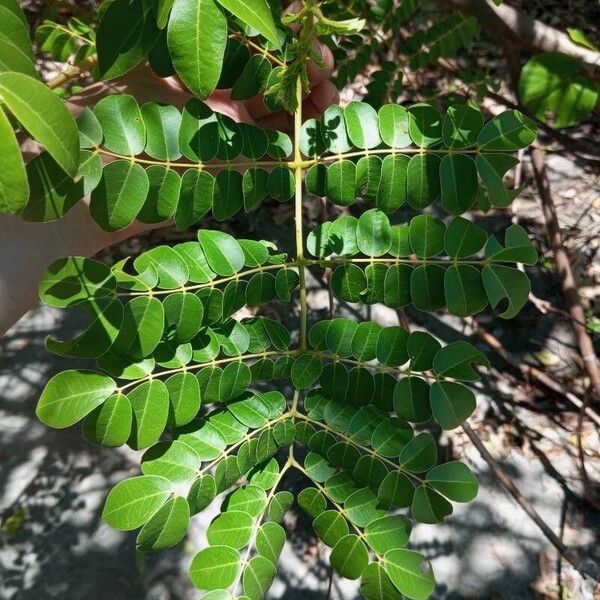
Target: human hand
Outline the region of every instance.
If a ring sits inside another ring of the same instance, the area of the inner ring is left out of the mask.
[[[93,84],[69,100],[69,106],[74,114],[78,114],[83,108],[95,105],[101,98],[114,93],[133,95],[140,104],[151,101],[172,105],[181,109],[192,96],[185,86],[177,76],[160,78],[153,73],[146,63],[139,66],[121,78],[112,81]],[[225,114],[236,121],[289,132],[292,128],[293,117],[283,110],[272,112],[265,105],[262,94],[245,101],[231,100],[231,90],[217,90],[205,101],[213,110]],[[329,79],[333,71],[334,65],[332,52],[324,45],[315,40],[315,51],[322,58],[320,67],[311,61],[307,67],[311,90],[302,105],[304,119],[319,117],[327,107],[339,100],[339,93]],[[148,225],[136,222],[128,228],[114,232],[105,232],[97,228],[94,238],[99,249],[150,229],[170,224]]]
[[[90,256],[109,246],[153,228],[170,224],[147,225],[136,222],[124,230],[113,232],[103,231],[93,220],[89,211],[88,199],[84,199],[60,220],[50,223],[28,223],[16,216],[0,215],[0,253],[3,257],[0,273],[0,336],[36,303],[38,282],[48,265],[60,258],[71,255]],[[102,98],[110,94],[125,93],[133,95],[141,103],[153,101],[174,105],[181,108],[192,96],[177,77],[160,79],[144,64],[119,79],[93,84],[69,100],[68,104],[74,114],[78,114],[85,106],[93,106]],[[212,109],[225,114],[237,121],[287,131],[291,129],[290,115],[283,111],[269,112],[260,96],[242,102],[232,100],[230,91],[218,90],[206,101]],[[328,106],[338,101],[338,91],[329,80],[333,70],[333,59],[330,49],[316,41],[317,51],[322,57],[322,67],[309,62],[308,71],[311,89],[303,104],[304,118],[319,117]]]

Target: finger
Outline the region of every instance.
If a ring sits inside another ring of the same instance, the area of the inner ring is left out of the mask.
[[[318,42],[315,42],[317,50],[322,57],[324,67],[320,67],[311,60],[307,66],[307,71],[311,88],[311,96],[319,88],[322,94],[324,89],[328,92],[314,103],[318,106],[324,106],[323,110],[329,105],[338,101],[340,96],[336,95],[332,97],[331,86],[320,87],[325,83],[327,83],[334,69],[334,60],[330,49]],[[262,94],[247,100],[245,104],[249,114],[255,120],[262,120],[272,112],[265,106]]]
[[[327,108],[333,104],[339,103],[340,98],[338,89],[336,87],[330,80],[324,80],[315,87],[314,87],[309,98],[308,99],[307,104],[311,104],[315,111],[316,116],[320,117]]]
[[[303,120],[321,117],[325,110],[331,105],[339,102],[339,92],[332,83],[328,81],[324,81],[313,90],[310,97],[303,102],[302,110]],[[259,126],[289,132],[293,130],[293,124],[294,116],[284,111],[280,111],[275,113],[271,113],[256,121]]]
[[[273,112],[266,106],[264,101],[264,97],[262,94],[249,99],[245,103],[246,108],[251,117],[255,120],[259,120],[264,118]]]
[[[286,111],[280,111],[278,112],[269,114],[263,118],[257,121],[257,125],[264,128],[274,129],[285,132],[291,132],[293,129],[294,116]]]
[[[241,122],[249,124],[255,124],[255,120],[249,112],[247,108],[246,103],[238,101],[231,100],[231,90],[215,90],[211,96],[206,100],[206,104],[214,111],[219,112],[228,116],[237,122]]]
[[[321,65],[317,65],[314,61],[310,60],[307,65],[307,73],[311,88],[316,86],[320,83],[330,78],[334,70],[334,58],[330,49],[325,45],[317,40],[314,40],[313,45],[316,53],[321,59]]]

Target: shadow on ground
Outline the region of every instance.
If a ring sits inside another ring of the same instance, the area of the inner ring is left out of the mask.
[[[199,594],[190,588],[185,571],[207,524],[200,516],[192,529],[189,540],[173,550],[148,557],[136,555],[133,535],[114,532],[99,520],[104,497],[115,482],[136,472],[134,452],[96,448],[83,440],[77,427],[64,431],[49,431],[35,419],[35,404],[46,379],[68,364],[47,354],[42,340],[49,334],[66,338],[75,333],[80,324],[76,317],[67,321],[51,309],[36,309],[6,336],[0,347],[0,418],[2,424],[0,486],[0,515],[13,523],[12,530],[0,533],[0,597],[7,600],[80,599],[88,597],[98,600],[195,599]],[[448,522],[438,526],[417,525],[412,545],[432,559],[440,584],[436,593],[437,598],[492,597],[516,599],[533,597],[528,586],[537,576],[538,554],[547,547],[538,531],[489,479],[485,466],[469,455],[483,486],[477,501],[458,509]],[[311,537],[310,523],[303,514],[289,514],[290,539],[281,561],[281,576],[271,590],[271,598],[318,600],[326,597],[329,574],[325,550]],[[513,454],[505,462],[508,471],[555,530],[560,524],[565,498],[574,506],[577,500],[553,463],[539,450],[536,460]],[[349,600],[360,597],[355,584],[334,578],[331,598]],[[291,489],[301,488],[300,476],[291,473],[286,482]],[[594,531],[585,511],[579,523],[582,532]],[[488,398],[491,391],[482,387],[479,394]],[[535,453],[536,436],[529,431]],[[594,544],[594,536],[588,533],[588,544]]]

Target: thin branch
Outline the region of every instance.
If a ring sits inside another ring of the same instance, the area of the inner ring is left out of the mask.
[[[596,398],[600,398],[600,369],[592,340],[584,324],[586,320],[584,309],[582,305],[577,282],[573,272],[568,254],[564,246],[549,182],[547,177],[544,152],[538,149],[532,149],[532,165],[548,233],[549,242],[552,249],[567,309],[572,318],[572,324],[586,371],[593,386]]]
[[[583,429],[584,419],[588,405],[590,394],[586,392],[582,408],[579,412],[576,430],[577,444],[579,459],[579,468],[586,498],[597,510],[600,509],[600,505],[598,501],[598,495],[589,477],[585,461],[585,451],[583,439]]]
[[[540,120],[524,107],[519,105],[501,94],[487,89],[486,96],[490,99],[507,108],[517,109],[533,120],[534,120],[538,128],[544,131],[550,137],[562,145],[567,149],[587,160],[598,161],[600,158],[600,151],[596,148],[579,139],[574,138],[567,134],[554,128]],[[440,58],[436,63],[447,72],[459,78],[461,78],[457,69],[446,59]],[[464,87],[468,88],[467,84],[461,83]]]
[[[559,52],[577,59],[590,68],[596,70],[600,68],[600,53],[576,44],[563,32],[530,17],[505,2],[497,6],[489,0],[448,0],[450,4],[464,14],[475,17],[489,35],[503,45],[510,43],[522,49],[529,50],[539,50],[547,52]]]
[[[586,574],[582,567],[578,558],[572,551],[568,549],[565,545],[546,523],[538,513],[515,485],[512,480],[501,468],[497,462],[485,447],[482,441],[466,421],[462,426],[464,431],[487,464],[492,472],[506,490],[540,529],[546,537],[565,559],[576,569],[585,576]]]
[[[97,64],[98,60],[97,54],[95,54],[75,65],[68,67],[46,84],[51,89],[55,89],[71,80],[75,79],[84,73],[90,71]]]
[[[274,64],[283,68],[287,68],[287,63],[283,61],[273,54],[258,44],[253,41],[247,36],[241,32],[238,32],[232,29],[229,29],[230,35],[229,34],[230,39],[234,39],[251,48]]]
[[[331,596],[333,587],[334,571],[332,566],[330,566],[330,571],[329,575],[328,588],[326,594],[325,600],[331,600]]]
[[[508,352],[499,339],[484,328],[473,318],[471,317],[465,319],[468,324],[479,337],[497,354],[510,365],[517,369],[526,377],[531,377],[549,389],[559,394],[572,404],[579,410],[584,409],[584,402],[558,382],[547,374],[535,367],[518,360]],[[585,414],[600,427],[600,416],[589,407],[585,407]]]
[[[273,270],[280,270],[298,267],[298,263],[294,261],[284,263],[265,265],[239,272],[232,276],[212,280],[206,283],[191,285],[169,290],[159,290],[151,289],[146,291],[136,292],[116,292],[114,296],[123,297],[154,296],[169,295],[175,293],[188,293],[197,291],[203,289],[211,289],[223,284],[233,281],[237,281],[245,277],[255,274]]]

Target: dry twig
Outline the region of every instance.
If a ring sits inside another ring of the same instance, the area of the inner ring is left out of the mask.
[[[530,17],[505,2],[497,6],[489,0],[449,0],[450,4],[464,14],[475,17],[486,30],[488,34],[502,45],[510,44],[524,50],[535,50],[547,52],[559,52],[577,59],[592,70],[600,69],[600,53],[575,43],[563,32]]]
[[[600,397],[600,368],[595,352],[592,340],[585,326],[586,319],[575,277],[572,270],[569,257],[563,243],[555,207],[546,173],[544,152],[539,149],[532,149],[532,165],[536,182],[539,192],[550,245],[554,255],[556,267],[560,280],[564,298],[568,311],[572,318],[573,327],[585,368],[593,387],[596,398]]]
[[[587,575],[576,555],[565,545],[546,523],[538,513],[515,485],[512,480],[501,468],[497,462],[486,448],[482,441],[469,424],[465,422],[462,426],[464,431],[487,464],[494,475],[506,490],[539,528],[545,536],[565,559],[576,569],[585,576]]]
[[[584,406],[584,402],[571,392],[567,390],[564,386],[539,369],[533,366],[518,360],[509,353],[498,338],[486,330],[472,317],[465,318],[467,323],[480,338],[496,353],[509,364],[520,371],[526,377],[530,377],[536,380],[547,388],[561,395],[579,410],[584,412],[596,425],[600,427],[600,416],[593,409],[588,406]]]

